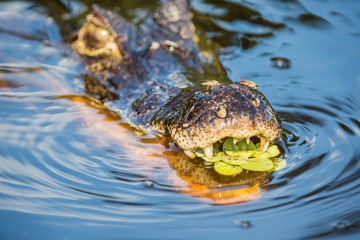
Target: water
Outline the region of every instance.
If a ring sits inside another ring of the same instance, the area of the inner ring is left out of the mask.
[[[208,239],[356,239],[360,237],[360,96],[360,4],[357,0],[339,1],[231,1],[198,0],[190,2],[194,12],[194,21],[200,35],[209,39],[203,48],[215,46],[221,62],[232,82],[244,78],[257,82],[283,121],[287,167],[273,174],[269,182],[261,187],[261,194],[250,201],[227,205],[214,205],[190,194],[178,193],[190,187],[170,166],[172,162],[171,151],[148,136],[138,136],[121,120],[81,96],[81,64],[62,39],[82,21],[88,11],[88,1],[56,1],[48,3],[32,1],[0,1],[0,231],[0,239]],[[101,5],[113,9],[136,22],[150,14],[159,4],[155,2],[125,1],[116,4],[109,1]]]

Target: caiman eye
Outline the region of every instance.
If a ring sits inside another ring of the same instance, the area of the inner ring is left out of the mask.
[[[72,45],[77,51],[80,55],[93,58],[97,58],[110,57],[114,60],[121,60],[122,57],[114,38],[111,34],[109,30],[92,22],[86,22],[79,31],[77,40],[72,43]]]
[[[92,49],[96,49],[104,47],[109,40],[110,35],[109,31],[101,27],[95,25],[91,23],[89,23],[84,26],[84,31],[83,40],[87,48]]]

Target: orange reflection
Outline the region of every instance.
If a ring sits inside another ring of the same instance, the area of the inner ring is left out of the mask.
[[[215,177],[213,172],[208,170],[203,167],[194,165],[186,155],[181,152],[169,151],[164,147],[168,145],[168,139],[164,138],[157,139],[153,138],[142,138],[144,134],[136,132],[127,124],[123,123],[118,116],[114,115],[99,105],[81,96],[68,95],[62,97],[70,100],[83,106],[91,106],[92,108],[85,107],[81,110],[84,114],[84,127],[91,129],[98,138],[104,138],[118,144],[123,148],[125,153],[134,165],[142,166],[146,166],[146,169],[159,169],[166,171],[168,184],[173,186],[181,193],[190,195],[203,201],[209,204],[215,204],[219,205],[239,203],[254,200],[260,197],[264,191],[260,186],[270,180],[266,177],[266,173],[249,173],[232,182],[227,181],[225,185]],[[149,177],[153,179],[157,179],[157,172],[148,171]],[[96,114],[94,108],[98,110]]]
[[[258,183],[253,186],[235,189],[224,190],[218,189],[209,189],[204,185],[190,184],[188,190],[181,191],[181,193],[190,194],[194,197],[199,198],[207,203],[211,204],[222,205],[238,203],[245,202],[257,199],[262,195],[262,191]]]

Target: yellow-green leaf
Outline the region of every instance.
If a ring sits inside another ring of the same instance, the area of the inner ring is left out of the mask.
[[[278,156],[280,153],[280,151],[277,146],[278,145],[270,144],[266,152],[260,152],[260,143],[256,144],[256,148],[257,150],[253,156],[255,157],[253,158],[266,159]]]
[[[272,158],[274,166],[273,171],[277,171],[286,167],[287,163],[286,164],[286,160],[278,158],[274,158],[273,160]]]
[[[242,140],[238,142],[238,146],[240,151],[244,151],[247,150],[247,144],[245,139]]]
[[[224,143],[223,146],[223,150],[226,151],[238,151],[239,149],[239,147],[235,144],[233,142],[233,138],[227,138]]]
[[[255,145],[250,139],[249,144],[247,144],[247,149],[250,150],[255,151],[256,149]]]
[[[255,151],[225,151],[226,154],[232,157],[245,158],[249,158],[255,154]]]
[[[268,171],[273,169],[274,167],[274,165],[272,161],[268,159],[264,159],[252,158],[250,159],[249,159],[241,161],[239,165],[244,169],[254,171]]]
[[[220,161],[225,154],[224,152],[220,152],[216,155],[213,155],[213,157],[211,159],[205,156],[202,157],[203,159],[209,162],[215,162]]]
[[[270,145],[267,150],[267,152],[272,156],[270,157],[275,157],[279,155],[280,153],[280,151],[276,145],[270,144]]]
[[[204,151],[202,148],[197,148],[195,151],[196,156],[199,157],[204,157],[205,156]]]
[[[227,176],[238,174],[242,172],[242,168],[241,167],[228,164],[222,161],[219,161],[215,163],[214,166],[215,171],[219,173],[220,174],[225,175],[229,175]]]
[[[271,154],[267,152],[263,152],[257,151],[253,156],[254,158],[259,159],[267,159],[271,158]]]
[[[242,161],[246,161],[247,159],[248,158],[234,157],[226,155],[223,155],[221,160],[226,163],[232,165],[237,165],[239,166],[241,162]]]

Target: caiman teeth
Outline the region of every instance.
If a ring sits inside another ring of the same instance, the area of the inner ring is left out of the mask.
[[[194,151],[190,150],[184,150],[184,153],[189,157],[192,159],[196,157],[196,155]]]
[[[264,138],[260,138],[261,142],[261,144],[260,151],[263,152],[267,151],[270,141],[269,141]]]
[[[238,139],[233,138],[233,143],[236,144],[237,144],[238,140]]]
[[[205,156],[209,158],[210,160],[213,156],[213,144],[210,144],[210,145],[204,148],[204,152]]]
[[[246,137],[246,143],[249,144],[250,142],[250,137]]]

